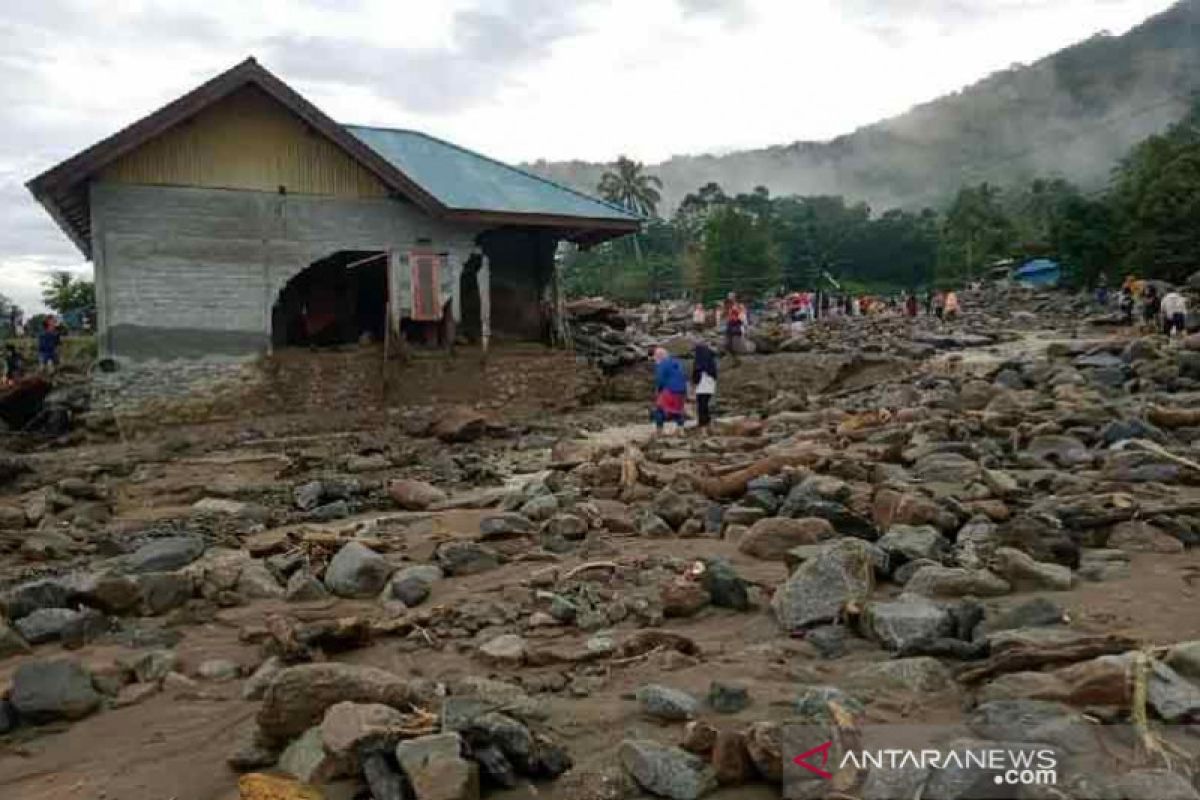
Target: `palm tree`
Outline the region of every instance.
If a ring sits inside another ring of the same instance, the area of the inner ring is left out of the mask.
[[[607,200],[645,217],[655,217],[657,204],[661,201],[662,180],[656,176],[644,174],[644,164],[632,160],[623,155],[618,157],[614,171],[605,171],[598,185],[598,192]],[[632,237],[636,261],[640,264],[643,259],[637,232]]]
[[[603,174],[598,186],[598,191],[604,198],[629,210],[647,217],[654,217],[661,195],[662,181],[656,176],[644,174],[644,164],[632,160],[624,156],[620,156],[615,165],[615,171],[608,171]]]

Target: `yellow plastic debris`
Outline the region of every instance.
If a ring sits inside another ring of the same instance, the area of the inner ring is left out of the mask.
[[[324,800],[324,794],[318,789],[290,778],[260,773],[245,774],[239,779],[238,786],[241,800]]]

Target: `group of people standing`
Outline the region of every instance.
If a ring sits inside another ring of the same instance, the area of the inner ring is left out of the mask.
[[[653,357],[655,364],[655,403],[650,415],[659,433],[663,430],[666,423],[672,422],[682,429],[686,421],[686,403],[689,392],[689,381],[680,362],[664,348],[659,347],[654,350]],[[693,352],[693,364],[690,384],[696,398],[698,427],[704,431],[711,422],[711,404],[716,391],[716,383],[718,370],[716,353],[703,341],[695,345]]]
[[[889,313],[902,313],[911,317],[918,316],[921,304],[915,291],[902,296],[875,297],[867,295],[855,296],[849,294],[831,295],[820,292],[794,292],[784,297],[782,302],[788,318],[791,322],[810,322],[816,319],[843,316],[865,316]],[[924,305],[926,314],[941,319],[953,319],[959,312],[959,300],[954,290],[926,292]]]
[[[59,365],[63,331],[55,317],[49,316],[44,321],[36,341],[39,369],[45,373],[53,373]],[[3,382],[10,385],[25,375],[25,366],[23,357],[12,342],[5,344],[3,356],[4,375]]]
[[[1134,324],[1135,307],[1140,303],[1142,322],[1145,327],[1151,330],[1161,330],[1164,335],[1170,336],[1181,335],[1186,332],[1187,300],[1181,293],[1173,289],[1161,296],[1156,286],[1152,283],[1127,276],[1118,293],[1117,304],[1124,325],[1130,326]],[[1109,298],[1106,284],[1102,282],[1096,291],[1097,302],[1107,309]]]

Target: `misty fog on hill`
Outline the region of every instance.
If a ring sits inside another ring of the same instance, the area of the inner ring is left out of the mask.
[[[676,156],[647,170],[663,179],[661,214],[670,215],[686,194],[712,181],[732,195],[765,185],[772,194],[842,195],[875,208],[939,206],[947,202],[962,184],[987,181],[1015,186],[1037,175],[1061,176],[1087,189],[1102,188],[1115,164],[1133,144],[1179,120],[1200,88],[1200,0],[1185,0],[1120,37],[1100,34],[1033,64],[1002,71],[960,91],[828,142],[801,142],[721,155]],[[537,172],[586,191],[594,191],[608,164],[540,161],[529,166]]]

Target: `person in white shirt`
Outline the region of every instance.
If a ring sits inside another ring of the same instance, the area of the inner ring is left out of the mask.
[[[1184,333],[1186,329],[1186,319],[1187,307],[1186,300],[1178,291],[1171,291],[1162,298],[1160,308],[1164,333],[1169,336]]]

